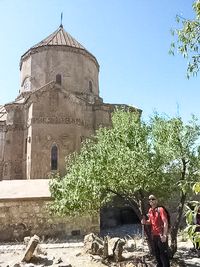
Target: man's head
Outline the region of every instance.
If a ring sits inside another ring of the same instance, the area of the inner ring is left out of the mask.
[[[149,203],[152,208],[158,207],[157,206],[158,202],[156,197],[154,195],[150,195],[149,198]]]

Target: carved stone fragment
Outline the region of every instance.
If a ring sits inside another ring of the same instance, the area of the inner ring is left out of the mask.
[[[30,240],[26,249],[26,250],[22,259],[22,261],[29,262],[30,262],[30,261],[33,256],[33,254],[36,248],[39,243],[39,237],[36,235],[34,235]]]

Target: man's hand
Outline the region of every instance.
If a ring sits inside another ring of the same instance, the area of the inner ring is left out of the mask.
[[[161,237],[161,242],[164,242],[162,243],[166,242],[167,238],[167,236],[165,235],[161,235],[160,239]]]
[[[143,217],[142,221],[141,219],[141,224],[144,224],[142,225],[146,224],[147,221],[146,218]]]

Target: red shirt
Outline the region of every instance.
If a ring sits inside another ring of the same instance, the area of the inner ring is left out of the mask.
[[[164,225],[163,220],[167,220],[167,215],[165,211],[162,207],[159,207],[159,211],[158,212],[158,208],[152,209],[151,207],[148,214],[151,226],[151,229],[152,235],[162,235],[163,233],[163,229]]]

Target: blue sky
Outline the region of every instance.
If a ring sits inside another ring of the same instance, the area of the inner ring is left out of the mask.
[[[192,112],[200,119],[200,75],[196,78],[186,79],[186,69],[187,63],[180,54],[174,57],[168,54],[172,37],[169,30],[176,25],[175,16],[179,14],[187,18],[193,18],[192,4],[193,0],[74,0],[0,0],[0,73],[0,104],[4,104],[15,99],[19,90],[19,64],[20,58],[29,48],[43,39],[57,29],[60,23],[60,15],[63,11],[63,25],[65,29],[69,33],[92,53],[97,59],[100,65],[100,94],[104,101],[110,103],[121,103],[130,104],[143,110],[144,119],[156,110],[160,113],[165,113],[171,116],[179,115],[186,121],[190,119]]]

